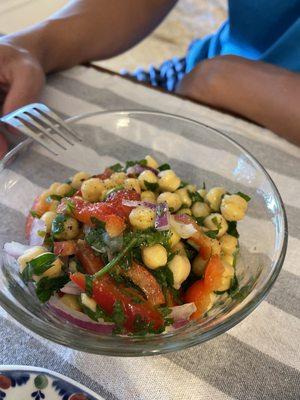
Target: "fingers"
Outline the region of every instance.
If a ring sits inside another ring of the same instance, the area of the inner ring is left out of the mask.
[[[26,71],[22,73],[19,70],[18,73],[14,73],[13,79],[7,94],[3,107],[3,116],[25,105],[38,101],[42,91],[44,84],[44,76],[37,70],[35,75],[33,71]]]

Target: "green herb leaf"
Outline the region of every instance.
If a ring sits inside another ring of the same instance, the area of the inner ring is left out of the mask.
[[[123,327],[126,320],[125,312],[124,312],[122,304],[119,300],[116,300],[114,304],[113,309],[112,319],[118,328],[122,328]]]
[[[91,297],[93,293],[93,277],[90,275],[85,275],[85,291],[88,296]]]
[[[235,272],[234,275],[231,280],[230,287],[228,290],[228,294],[231,296],[235,294],[236,292],[237,290],[238,292],[239,286],[238,280]]]
[[[204,226],[204,221],[205,217],[194,217],[192,218],[196,221],[198,225],[203,226]]]
[[[107,200],[109,196],[113,193],[124,189],[124,186],[122,185],[118,185],[108,191],[105,196],[104,200]]]
[[[75,206],[73,202],[71,202],[73,201],[69,199],[65,199],[66,211],[68,214],[72,214],[75,208]]]
[[[172,287],[174,283],[174,279],[172,271],[167,267],[161,267],[151,271],[155,278],[162,288],[167,287]]]
[[[110,169],[114,172],[119,172],[123,171],[123,168],[121,164],[119,163],[117,163],[113,165],[108,168]]]
[[[91,319],[97,322],[100,320],[98,319],[102,319],[106,322],[112,322],[112,318],[102,309],[97,305],[95,313],[94,311],[82,304],[82,302],[80,302],[80,305],[84,313]]]
[[[204,199],[203,198],[197,191],[195,192],[188,191],[189,196],[192,202],[192,205],[197,202],[204,202]]]
[[[21,275],[23,280],[25,281],[29,281],[31,280],[33,275],[35,275],[40,276],[52,266],[54,262],[57,258],[53,253],[45,253],[35,258],[26,264],[26,266]]]
[[[178,189],[180,189],[186,187],[189,183],[185,181],[182,181],[182,179],[180,185]]]
[[[219,230],[220,230],[222,226],[220,222],[218,221],[217,217],[214,217],[213,216],[212,221],[217,228]]]
[[[36,211],[32,210],[30,210],[30,213],[33,218],[38,218],[39,220],[40,217],[37,213]]]
[[[237,238],[239,238],[239,234],[237,230],[237,222],[235,221],[228,221],[228,227],[227,234],[228,234]]]
[[[251,197],[246,194],[243,194],[245,193],[238,191],[240,192],[235,193],[238,195],[248,202],[251,200]]]
[[[54,236],[60,234],[58,233],[62,233],[64,230],[64,223],[67,219],[67,216],[63,214],[57,214],[57,215],[52,222],[52,226],[51,229],[52,233]]]
[[[39,300],[43,303],[44,303],[49,300],[52,295],[59,290],[68,283],[70,279],[68,275],[64,275],[59,277],[51,278],[45,277],[38,281],[36,285],[36,294]]]
[[[207,236],[213,239],[216,239],[219,232],[219,230],[211,230],[204,232],[206,236]]]
[[[158,168],[159,171],[170,170],[171,168],[169,164],[167,163],[163,163],[165,164],[160,165]]]
[[[157,182],[152,183],[150,182],[144,181],[144,184],[147,190],[151,191],[155,191],[157,190],[159,186]]]
[[[64,197],[63,196],[52,194],[53,195],[49,195],[46,200],[47,203],[51,203],[53,200],[58,201],[62,201],[60,200]]]

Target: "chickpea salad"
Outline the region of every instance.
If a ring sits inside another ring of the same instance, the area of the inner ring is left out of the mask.
[[[239,249],[237,223],[244,218],[250,199],[245,193],[230,193],[223,187],[206,188],[205,183],[199,188],[180,179],[167,163],[161,165],[150,155],[139,161],[127,161],[126,165],[116,164],[107,168],[102,174],[92,176],[80,171],[64,183],[54,183],[36,198],[28,216],[26,226],[26,236],[30,245],[24,245],[14,242],[5,244],[4,250],[17,259],[19,271],[23,280],[34,289],[37,297],[59,316],[72,323],[83,328],[103,333],[132,334],[138,335],[155,334],[184,325],[190,320],[202,318],[213,306],[221,296],[231,296],[239,290],[235,270],[236,260]]]

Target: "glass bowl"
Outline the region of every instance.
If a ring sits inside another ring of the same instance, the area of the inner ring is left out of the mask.
[[[162,163],[169,162],[182,179],[200,185],[205,181],[207,187],[224,186],[231,192],[245,192],[251,196],[248,215],[239,225],[241,251],[237,262],[236,271],[240,284],[238,293],[232,297],[218,302],[202,321],[194,321],[176,330],[162,334],[143,337],[131,336],[104,335],[81,329],[55,317],[47,306],[42,306],[28,287],[24,285],[16,270],[2,252],[0,284],[0,305],[20,323],[41,336],[68,347],[91,353],[122,356],[139,356],[160,354],[193,346],[213,338],[233,327],[248,315],[261,302],[273,285],[283,264],[287,246],[287,222],[284,207],[279,193],[271,178],[261,164],[241,146],[221,132],[189,119],[159,112],[130,111],[101,112],[78,116],[68,120],[82,138],[85,148],[78,144],[71,153],[66,153],[56,158],[51,156],[40,145],[30,144],[29,140],[22,141],[2,161],[0,176],[0,201],[2,225],[0,232],[0,246],[9,241],[25,242],[24,235],[25,216],[31,207],[34,198],[53,181],[63,181],[78,170],[101,171],[105,166],[131,159],[140,159],[150,153]]]

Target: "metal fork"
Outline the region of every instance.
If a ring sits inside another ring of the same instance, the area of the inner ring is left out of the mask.
[[[57,155],[73,146],[76,141],[81,141],[76,132],[67,125],[55,112],[45,105],[40,103],[33,103],[17,110],[7,115],[0,119],[2,123],[9,125],[15,128],[25,135],[31,138],[40,144],[53,154]]]

